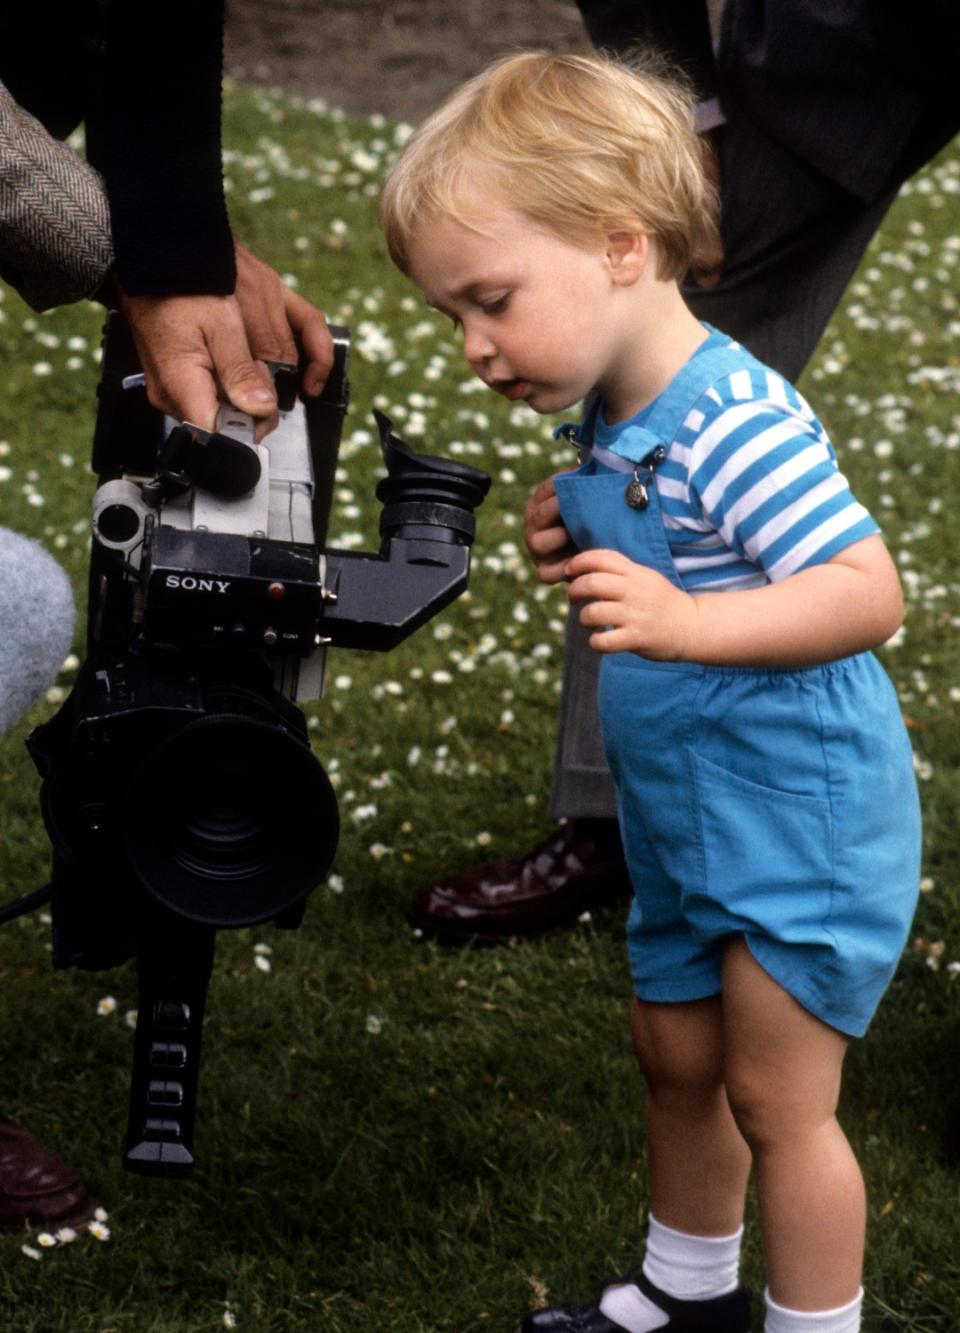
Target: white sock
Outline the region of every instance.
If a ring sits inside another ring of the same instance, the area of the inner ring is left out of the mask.
[[[718,1238],[687,1235],[664,1226],[650,1216],[643,1271],[648,1280],[667,1294],[678,1299],[706,1300],[736,1290],[743,1227],[731,1236]],[[669,1316],[631,1282],[608,1287],[604,1292],[598,1307],[606,1317],[619,1324],[629,1333],[653,1333],[669,1324]]]
[[[643,1272],[654,1285],[675,1298],[697,1300],[708,1299],[731,1292],[737,1288],[743,1226],[731,1235],[723,1237],[706,1237],[689,1235],[662,1225],[651,1214],[649,1221]]]
[[[667,1325],[671,1318],[650,1300],[632,1283],[606,1287],[598,1307],[605,1316],[623,1327],[629,1333],[650,1333]]]
[[[856,1298],[845,1306],[830,1310],[809,1312],[789,1310],[776,1304],[770,1296],[769,1290],[765,1291],[766,1310],[765,1333],[858,1333],[861,1328],[861,1313],[863,1294],[862,1287]]]

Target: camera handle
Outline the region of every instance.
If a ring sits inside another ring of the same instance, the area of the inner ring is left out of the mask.
[[[174,916],[155,903],[146,902],[144,926],[138,957],[138,1009],[124,1166],[139,1173],[167,1175],[189,1170],[194,1164],[193,1137],[203,1017],[215,946],[216,928],[196,924]]]

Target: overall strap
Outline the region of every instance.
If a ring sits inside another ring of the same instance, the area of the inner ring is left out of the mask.
[[[656,399],[642,425],[627,427],[609,450],[633,463],[642,461],[659,443],[668,448],[691,410],[703,394],[715,383],[726,375],[744,368],[753,358],[731,340],[720,345],[705,348],[690,358]],[[712,336],[726,337],[713,332]]]

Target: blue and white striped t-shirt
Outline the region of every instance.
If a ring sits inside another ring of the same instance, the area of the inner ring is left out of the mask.
[[[808,566],[824,563],[844,548],[879,531],[878,525],[852,494],[823,425],[801,395],[777,373],[746,356],[745,366],[721,378],[698,399],[669,445],[666,459],[656,468],[655,479],[667,540],[681,582],[687,591],[753,588],[778,581]],[[593,445],[605,452],[630,426],[643,426],[649,407],[627,421],[610,426],[597,414]]]

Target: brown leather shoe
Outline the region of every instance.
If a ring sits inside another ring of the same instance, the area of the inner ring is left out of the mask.
[[[18,1231],[25,1227],[36,1228],[77,1225],[90,1219],[97,1205],[80,1181],[59,1156],[10,1119],[0,1116],[0,1232]]]
[[[571,926],[584,911],[629,894],[630,885],[614,821],[572,820],[559,826],[551,836],[520,858],[488,863],[447,877],[418,895],[407,916],[413,926],[424,934],[452,945],[502,943],[512,937],[537,935],[554,928]],[[599,829],[606,830],[606,836],[598,838]]]

